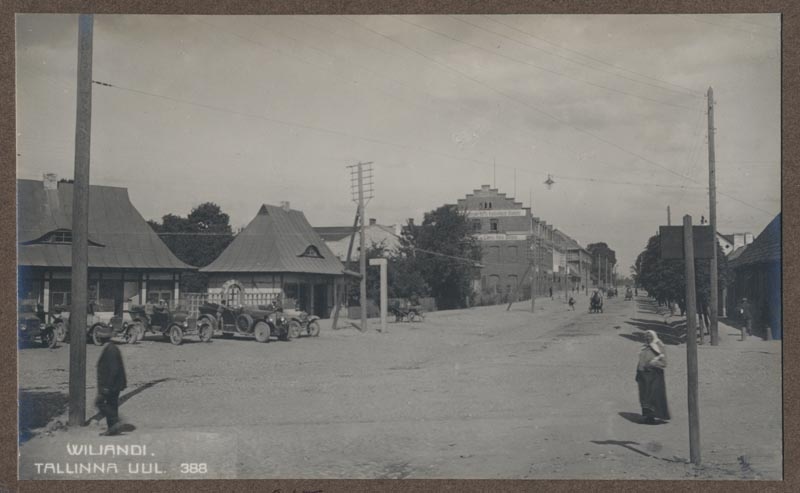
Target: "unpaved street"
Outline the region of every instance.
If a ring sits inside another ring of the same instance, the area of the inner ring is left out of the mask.
[[[143,343],[122,347],[128,374],[130,396],[121,406],[121,414],[139,428],[130,435],[103,439],[115,443],[151,442],[159,455],[182,454],[205,457],[212,470],[208,477],[271,478],[512,478],[781,479],[781,433],[780,342],[738,341],[738,333],[722,323],[720,346],[700,346],[700,397],[703,468],[688,465],[685,345],[664,337],[668,353],[667,388],[673,421],[652,427],[635,422],[639,412],[635,374],[640,330],[665,327],[650,300],[607,299],[605,314],[589,314],[587,297],[580,295],[576,311],[570,311],[562,299],[537,301],[537,313],[531,314],[527,303],[517,303],[509,313],[501,306],[431,313],[420,324],[390,323],[387,333],[376,333],[377,320],[365,334],[351,328],[334,331],[324,324],[321,337],[263,344],[244,339],[214,339],[212,343],[187,342],[179,348],[151,337]],[[51,350],[31,348],[20,351],[20,385],[23,402],[41,409],[62,401],[67,389],[68,345]],[[56,477],[37,475],[33,463],[63,457],[64,444],[90,438],[97,444],[102,427],[96,421],[81,429],[57,430],[53,423],[62,408],[52,412],[49,427],[32,428],[33,437],[21,444],[21,477]],[[88,405],[92,415],[94,365],[100,348],[89,346]],[[186,477],[170,471],[159,477]]]

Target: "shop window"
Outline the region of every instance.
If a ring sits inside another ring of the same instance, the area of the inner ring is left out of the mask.
[[[57,307],[68,307],[71,303],[71,281],[67,279],[59,279],[50,281],[50,306],[54,308]]]
[[[172,281],[149,281],[147,285],[147,303],[156,304],[162,301],[169,304],[173,300],[174,288]]]

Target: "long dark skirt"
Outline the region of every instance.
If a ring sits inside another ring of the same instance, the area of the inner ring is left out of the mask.
[[[649,368],[645,370],[637,370],[636,380],[638,384],[639,398],[642,410],[643,417],[653,417],[668,421],[670,417],[667,400],[664,373],[663,369],[655,368]]]

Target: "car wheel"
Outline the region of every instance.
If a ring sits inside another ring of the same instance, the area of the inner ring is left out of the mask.
[[[289,321],[288,334],[288,338],[293,339],[298,338],[301,334],[302,328],[299,322],[295,320]]]
[[[260,321],[255,324],[254,333],[256,341],[261,343],[265,343],[269,341],[270,333],[270,328],[268,324],[264,321]]]
[[[51,348],[55,347],[57,342],[54,330],[46,329],[41,333],[41,339],[43,347]]]
[[[67,335],[67,331],[65,323],[62,320],[54,324],[54,332],[57,342],[65,342]]]
[[[320,327],[318,322],[317,321],[313,321],[309,323],[307,327],[307,331],[309,336],[315,337],[319,336],[320,332]]]
[[[410,313],[409,318],[411,322],[420,322],[424,321],[424,315],[421,313],[414,311]]]
[[[91,338],[93,342],[96,346],[101,346],[103,345],[105,341],[103,340],[99,334],[98,327],[96,327],[91,329]]]
[[[183,338],[183,332],[181,328],[176,325],[172,325],[169,330],[169,338],[170,342],[174,345],[181,345]]]
[[[198,327],[200,342],[208,342],[212,339],[213,333],[213,328],[207,320],[202,320]]]

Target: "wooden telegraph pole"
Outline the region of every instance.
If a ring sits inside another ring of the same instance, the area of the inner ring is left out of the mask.
[[[365,224],[365,205],[363,183],[363,165],[360,161],[358,164],[358,189],[359,211],[360,228],[359,251],[359,270],[361,275],[360,284],[360,295],[361,331],[366,331],[367,327],[367,302],[366,279],[367,275],[366,268],[366,255]]]
[[[360,282],[360,299],[361,325],[359,328],[362,332],[366,330],[367,326],[366,259],[365,218],[365,210],[366,202],[373,197],[373,187],[372,162],[360,162],[355,165],[348,166],[351,173],[351,191],[354,199],[358,205],[358,221],[360,221],[360,240],[359,269],[361,277]]]
[[[86,399],[86,324],[87,318],[88,248],[89,188],[92,87],[93,14],[80,14],[78,21],[77,98],[76,118],[74,175],[72,207],[71,292],[72,296],[70,320],[69,391],[69,415],[68,422],[70,426],[81,426],[85,425]]]
[[[713,93],[713,89],[709,87],[707,96],[708,98],[708,144],[709,166],[709,207],[710,223],[713,241],[713,249],[710,268],[710,333],[711,345],[715,346],[719,344],[718,325],[718,281],[717,248],[716,207],[715,151],[714,136],[715,131],[714,126],[713,110],[714,106]]]
[[[693,464],[700,465],[701,461],[700,445],[698,383],[697,337],[696,322],[697,324],[693,233],[691,216],[686,215],[683,219],[684,253],[686,285],[687,345],[687,372],[688,394],[689,431],[690,445],[690,459]]]

